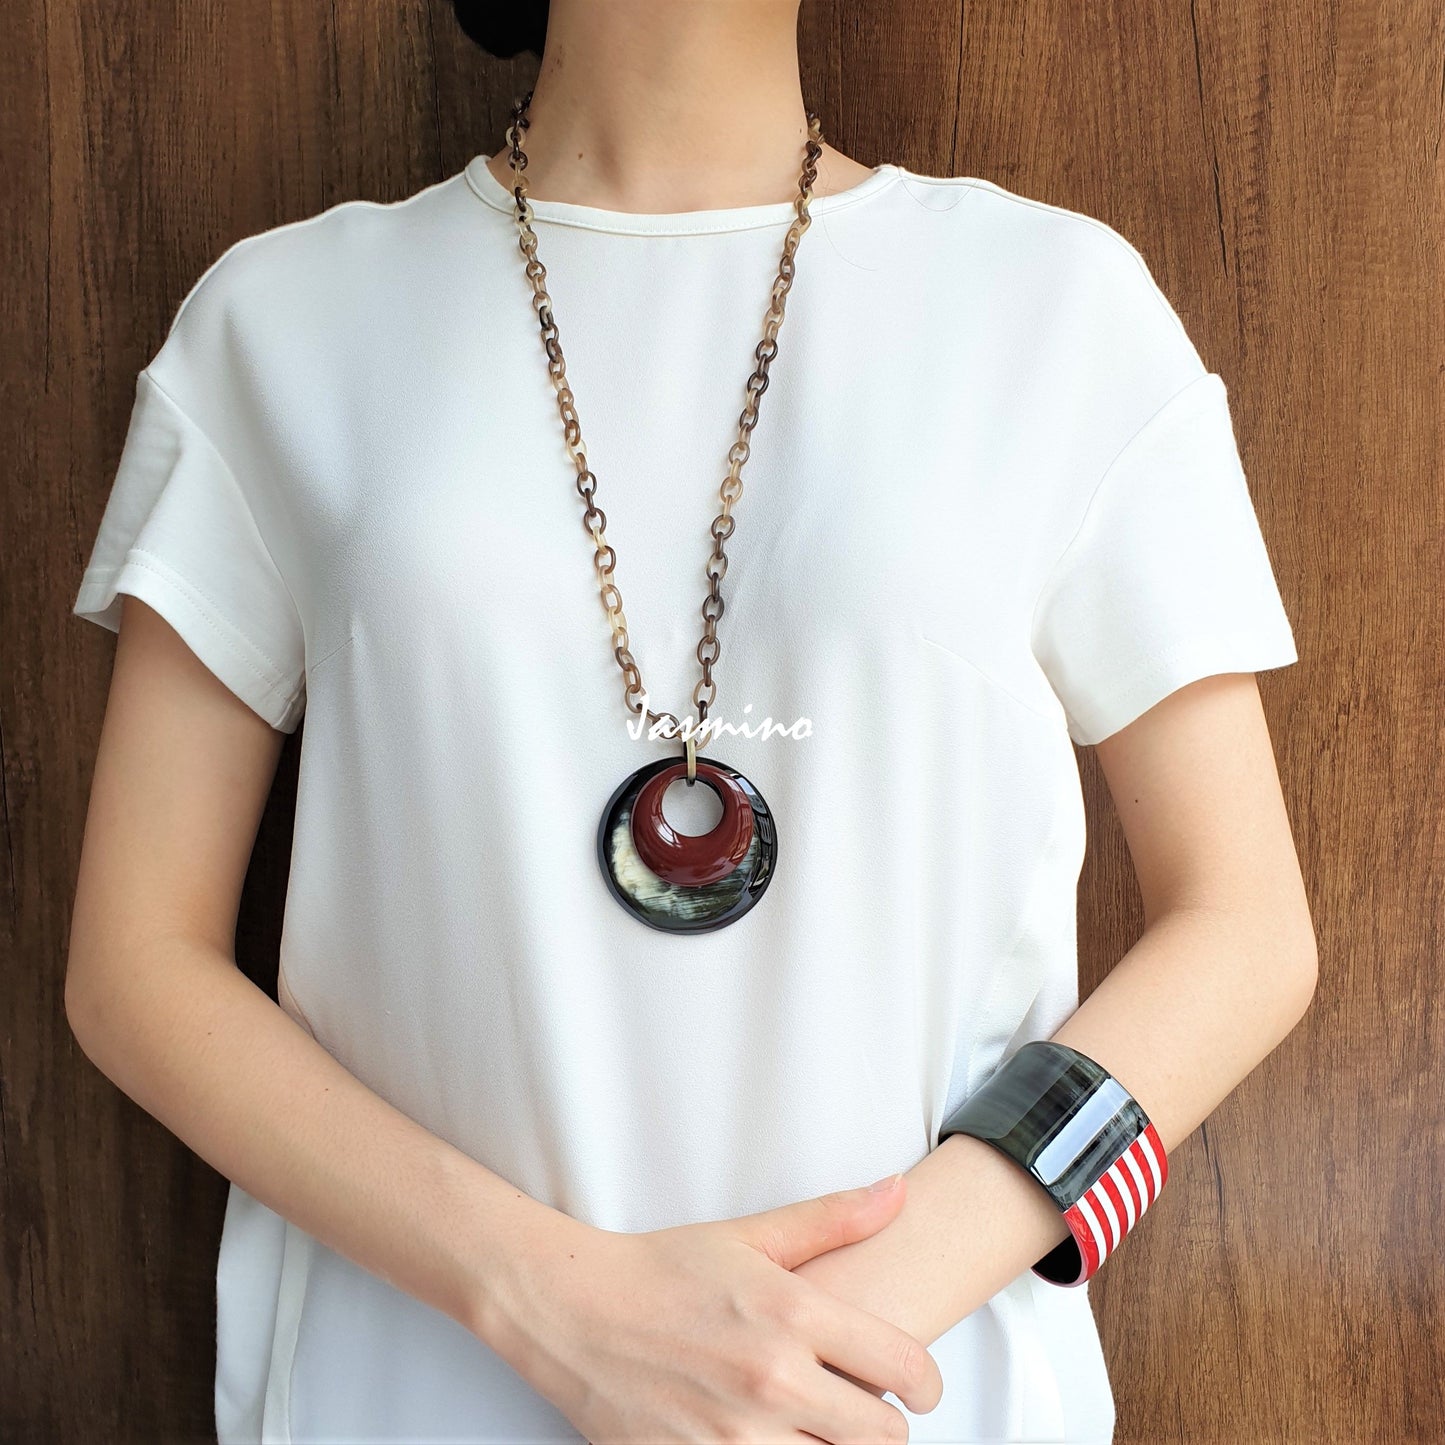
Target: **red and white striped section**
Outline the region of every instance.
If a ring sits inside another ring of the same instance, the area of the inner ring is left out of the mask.
[[[1085,1282],[1094,1274],[1158,1196],[1168,1177],[1167,1157],[1152,1122],[1075,1204],[1064,1213],[1078,1247],[1083,1268],[1076,1284]]]

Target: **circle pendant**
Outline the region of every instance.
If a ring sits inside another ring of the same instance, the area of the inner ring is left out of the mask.
[[[603,812],[597,835],[598,860],[611,893],[630,913],[653,928],[672,933],[694,933],[714,930],[739,919],[755,905],[772,879],[776,858],[776,831],[770,810],[756,787],[740,772],[719,761],[699,756],[695,759],[696,783],[713,789],[723,806],[723,817],[711,832],[701,835],[678,834],[662,815],[662,798],[672,783],[686,776],[686,762],[665,759],[641,767],[617,788]]]

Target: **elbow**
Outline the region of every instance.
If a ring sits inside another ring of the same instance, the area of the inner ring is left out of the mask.
[[[104,1010],[99,1002],[96,969],[85,962],[84,958],[73,945],[67,963],[63,988],[63,1003],[64,1017],[72,1035],[83,1053],[94,1063],[96,1057],[97,1039],[103,1021]]]
[[[91,1009],[86,989],[72,957],[67,966],[63,992],[63,1005],[64,1017],[72,1035],[83,1053],[90,1057],[90,1051],[87,1040],[91,1032]]]
[[[1300,938],[1287,952],[1292,964],[1289,970],[1290,985],[1286,993],[1287,1034],[1293,1031],[1308,1013],[1317,991],[1319,972],[1317,940],[1310,920],[1306,919]]]
[[[99,1073],[113,1083],[117,1082],[118,1057],[125,1044],[125,1028],[116,1026],[117,1014],[116,1000],[107,1001],[97,980],[85,974],[72,974],[68,970],[63,995],[64,1016],[71,1035],[83,1056]]]

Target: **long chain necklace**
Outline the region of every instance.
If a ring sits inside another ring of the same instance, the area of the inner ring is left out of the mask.
[[[750,452],[750,441],[794,275],[794,256],[801,237],[810,224],[809,204],[822,144],[819,118],[811,112],[794,222],[788,230],[761,341],[755,351],[757,367],[748,380],[738,437],[728,453],[729,470],[720,487],[721,510],[709,527],[714,547],[704,566],[709,589],[702,605],[703,634],[695,652],[703,672],[693,694],[698,728],[685,728],[674,714],[647,708],[639,669],[631,652],[621,594],[613,578],[616,556],[605,537],[606,516],[595,502],[597,479],[589,468],[537,246],[524,173],[528,161],[520,141],[529,124],[530,91],[516,103],[507,133],[519,238],[562,423],[565,446],[577,470],[576,488],[584,504],[583,524],[594,545],[594,568],[613,639],[613,652],[624,678],[624,703],[630,712],[684,740],[683,761],[662,759],[639,768],[616,789],[603,812],[597,835],[598,859],[611,894],[639,920],[669,933],[693,933],[716,929],[738,919],[755,905],[773,878],[778,841],[773,817],[759,790],[743,774],[719,760],[697,755],[696,738],[718,693],[712,670],[721,652],[716,626],[724,611],[721,585],[729,564],[724,546],[736,527],[733,510],[743,491],[740,471]],[[662,814],[662,800],[671,783],[683,778],[710,786],[722,805],[722,816],[712,831],[701,835],[678,834]]]

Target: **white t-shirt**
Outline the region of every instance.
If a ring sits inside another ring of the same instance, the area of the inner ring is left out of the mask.
[[[1291,664],[1297,653],[1241,467],[1222,379],[1208,371],[1136,249],[1102,222],[971,177],[933,178],[885,163],[854,187],[813,201],[728,546],[715,718],[752,726],[767,718],[810,736],[726,736],[706,750],[752,778],[778,825],[778,870],[760,903],[730,927],[685,937],[647,928],[609,895],[595,855],[599,815],[623,777],[679,747],[632,737],[509,197],[478,155],[460,172],[394,204],[353,201],[237,241],[196,282],[139,382],[129,433],[74,612],[116,629],[123,591],[157,608],[221,680],[281,731],[306,720],[280,963],[280,1004],[367,1086],[528,1193],[582,1220],[624,1232],[741,1215],[908,1170],[935,1145],[943,1117],[1024,1041],[1049,1037],[1077,1007],[1076,886],[1086,838],[1076,755],[1194,678]],[[641,676],[653,707],[691,714],[709,533],[793,203],[661,215],[534,200],[539,248]],[[559,1412],[464,1328],[335,1254],[233,1185],[219,1254],[216,1416],[220,1441],[572,1441],[582,1438]],[[914,1442],[1109,1441],[1115,1410],[1086,1290],[1046,1284],[1027,1271],[931,1345],[946,1383],[938,1408],[909,1418]]]

